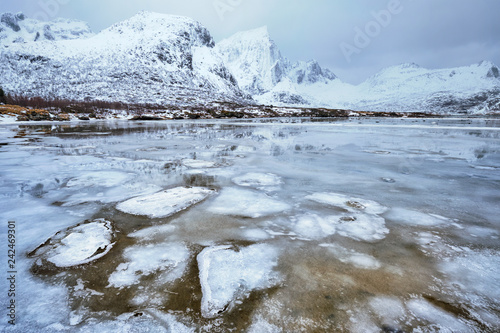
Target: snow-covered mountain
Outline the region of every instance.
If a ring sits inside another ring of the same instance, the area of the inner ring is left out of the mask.
[[[3,37],[0,53],[0,84],[6,92],[21,93],[26,95],[81,100],[91,100],[120,101],[130,103],[151,103],[185,105],[196,105],[217,101],[252,101],[239,88],[234,78],[214,49],[215,44],[208,30],[199,23],[189,18],[146,12],[141,12],[132,18],[114,25],[95,35],[86,30],[81,30],[82,22],[57,20],[45,25],[39,21],[25,19],[22,14],[4,14]],[[52,29],[54,38],[36,38],[36,26],[48,31]],[[22,40],[14,36],[24,36]]]
[[[337,78],[331,71],[324,69],[315,61],[292,63],[281,55],[280,51],[270,36],[266,26],[256,29],[237,33],[232,36],[217,43],[216,48],[226,64],[236,78],[240,87],[247,93],[258,98],[263,95],[270,94],[269,99],[265,100],[268,104],[279,103],[284,105],[291,104],[308,104],[308,101],[295,91],[294,86],[319,82],[327,84]]]
[[[263,104],[309,106],[378,111],[423,111],[441,113],[460,113],[493,112],[500,111],[500,80],[498,67],[490,62],[483,62],[467,67],[433,70],[422,68],[414,64],[405,64],[385,69],[357,86],[342,82],[330,71],[321,67],[316,61],[302,62],[292,64],[282,56],[276,45],[270,38],[266,27],[238,33],[229,38],[218,43],[216,47],[244,91],[252,95],[256,101]]]
[[[190,18],[146,12],[141,12],[127,20],[116,24],[95,35],[86,23],[74,20],[58,19],[47,23],[27,18],[21,13],[15,14],[8,13],[0,15],[0,86],[8,93],[77,100],[97,100],[170,105],[205,105],[215,101],[224,101],[273,105],[322,107],[374,111],[427,111],[439,113],[471,113],[500,112],[500,69],[489,61],[465,67],[434,70],[422,68],[414,64],[405,64],[384,69],[358,86],[344,83],[330,71],[315,61],[293,63],[286,59],[272,40],[266,27],[238,33],[216,44],[206,28]]]

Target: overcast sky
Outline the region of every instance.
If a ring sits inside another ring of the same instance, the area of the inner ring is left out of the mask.
[[[494,0],[311,0],[145,0],[138,1],[119,0],[33,0],[11,1],[1,0],[0,12],[24,12],[29,18],[47,18],[64,17],[87,21],[96,33],[119,21],[129,18],[141,10],[188,16],[198,20],[210,30],[216,42],[237,32],[267,25],[272,39],[276,42],[283,56],[293,61],[316,59],[323,66],[331,69],[345,82],[358,83],[385,67],[407,62],[413,62],[428,68],[441,68],[468,65],[484,60],[490,60],[500,66],[500,1]]]

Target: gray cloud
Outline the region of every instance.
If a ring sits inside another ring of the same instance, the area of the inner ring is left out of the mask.
[[[118,21],[126,19],[141,10],[146,10],[192,17],[205,25],[212,33],[216,41],[230,36],[235,32],[267,25],[271,35],[281,50],[283,55],[292,60],[303,60],[316,59],[323,65],[334,70],[344,81],[357,83],[385,67],[405,62],[414,62],[429,68],[437,68],[467,65],[488,59],[500,65],[500,21],[498,17],[500,2],[493,0],[367,0],[347,1],[317,0],[313,2],[302,0],[198,0],[173,1],[169,0],[117,1],[113,0],[24,0],[2,4],[2,11],[22,11],[31,17],[66,17],[79,19],[89,22],[94,31],[99,31]],[[356,32],[358,28],[365,33],[369,30],[368,42],[356,45]],[[345,54],[345,45],[356,47],[356,52],[346,59]],[[391,6],[398,9],[389,17],[385,15]]]

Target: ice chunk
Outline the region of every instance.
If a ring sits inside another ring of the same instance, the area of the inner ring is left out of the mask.
[[[118,204],[116,208],[123,212],[136,215],[145,215],[154,218],[160,218],[170,216],[191,206],[201,201],[214,192],[214,191],[206,188],[198,187],[177,187],[149,195],[146,195],[133,198]]]
[[[167,273],[161,275],[163,282],[171,282],[181,277],[184,273],[190,253],[187,247],[181,243],[165,243],[161,244],[154,244],[139,246],[135,246],[128,248],[124,251],[124,256],[127,261],[120,264],[117,268],[109,277],[108,282],[110,287],[122,288],[139,283],[141,277],[147,276],[154,273],[162,272]]]
[[[444,217],[438,215],[432,214],[433,215],[422,213],[417,211],[401,208],[392,208],[385,216],[390,219],[397,223],[404,224],[416,225],[421,226],[437,226],[446,223],[451,221]]]
[[[67,182],[66,187],[88,187],[92,186],[109,187],[115,186],[120,184],[124,182],[132,177],[132,175],[123,172],[113,171],[98,171],[86,173],[82,175],[71,179]]]
[[[388,208],[374,201],[352,197],[336,193],[314,193],[314,194],[306,196],[306,199],[314,201],[319,203],[328,205],[333,206],[344,209],[350,212],[363,212],[369,214],[380,214],[384,213]]]
[[[272,246],[265,244],[257,244],[236,250],[230,245],[215,246],[206,248],[197,256],[200,280],[203,295],[201,305],[202,316],[206,318],[215,318],[221,313],[231,308],[233,302],[237,299],[244,298],[247,294],[253,290],[262,290],[276,285],[279,281],[279,274],[273,270],[277,265],[278,251]]]
[[[194,159],[184,159],[182,162],[184,166],[195,169],[202,168],[212,168],[216,166],[216,163],[211,161],[207,161]]]
[[[114,233],[111,222],[102,219],[98,219],[91,222],[86,222],[57,233],[32,252],[31,255],[39,257],[44,261],[50,262],[58,267],[69,267],[84,264],[100,258],[107,254],[114,244],[112,241],[114,237]]]
[[[283,182],[280,177],[274,174],[268,173],[259,173],[251,172],[253,173],[248,173],[244,175],[233,178],[232,181],[236,184],[242,186],[250,187],[254,187],[261,188],[259,187],[280,186]]]
[[[208,209],[212,213],[240,216],[255,218],[261,217],[278,213],[286,210],[291,207],[287,204],[276,200],[264,194],[248,190],[243,190],[231,188],[223,190]]]

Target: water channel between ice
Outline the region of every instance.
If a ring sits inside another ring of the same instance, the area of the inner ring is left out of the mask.
[[[359,119],[318,121],[298,119],[195,121],[9,124],[0,126],[0,214],[3,226],[0,237],[7,239],[6,221],[16,221],[18,278],[16,327],[1,322],[7,332],[112,332],[116,331],[161,332],[495,332],[500,330],[500,119]]]

